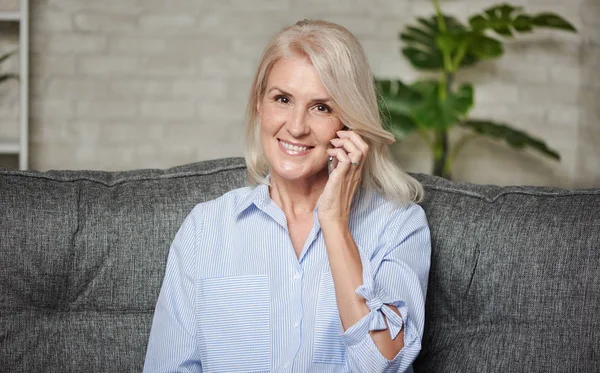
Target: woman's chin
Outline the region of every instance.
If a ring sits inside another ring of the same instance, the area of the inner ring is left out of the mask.
[[[313,179],[327,176],[326,170],[320,170],[308,169],[305,167],[299,166],[293,167],[289,167],[272,168],[271,174],[285,180],[292,181],[299,181]]]

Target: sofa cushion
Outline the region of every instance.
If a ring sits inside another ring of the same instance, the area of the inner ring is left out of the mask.
[[[433,251],[426,306],[426,321],[422,352],[415,366],[416,372],[600,372],[600,189],[571,191],[540,187],[503,187],[456,183],[430,176],[418,175],[426,190],[426,198],[423,204],[431,228]]]
[[[194,205],[246,184],[244,160],[237,158],[195,163],[166,170],[140,170],[120,172],[62,171],[42,172],[0,171],[0,368],[4,372],[141,372],[154,308],[163,277],[169,245],[181,223]],[[537,187],[501,187],[454,183],[428,175],[415,175],[427,188],[424,203],[432,234],[432,263],[426,307],[426,321],[422,352],[415,364],[416,372],[595,372],[600,371],[600,190],[569,191]]]
[[[169,246],[184,218],[197,203],[215,198],[229,190],[245,185],[245,167],[242,159],[227,159],[199,163],[163,170],[139,170],[122,172],[58,171],[42,172],[0,171],[0,321],[0,371],[12,372],[141,372],[154,308],[164,273]]]

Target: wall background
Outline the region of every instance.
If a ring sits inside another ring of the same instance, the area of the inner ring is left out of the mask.
[[[31,0],[31,104],[30,113],[31,169],[90,169],[113,170],[165,167],[206,159],[242,155],[243,118],[250,81],[262,49],[269,37],[282,27],[303,18],[322,18],[342,24],[356,34],[363,44],[375,74],[380,77],[400,77],[411,80],[418,75],[399,54],[398,32],[418,15],[429,15],[433,11],[428,0],[213,0]],[[508,122],[544,139],[562,154],[560,164],[531,152],[514,151],[502,144],[483,139],[470,143],[456,160],[454,179],[481,183],[550,185],[565,187],[600,187],[600,72],[600,2],[593,0],[513,0],[512,4],[523,5],[528,12],[553,11],[565,16],[578,28],[580,34],[540,31],[510,42],[503,58],[463,73],[460,78],[474,81],[477,92],[474,116]],[[393,147],[401,166],[410,171],[429,172],[431,156],[418,138],[414,136]],[[17,82],[0,85],[0,136],[16,134],[18,103]],[[441,0],[443,10],[461,19],[499,1],[479,0]],[[7,50],[17,44],[16,26],[3,23],[0,27],[0,50]],[[3,9],[16,6],[17,0],[0,0]]]

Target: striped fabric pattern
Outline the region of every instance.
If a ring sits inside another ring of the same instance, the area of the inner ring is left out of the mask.
[[[424,305],[431,254],[429,230],[423,210],[416,203],[403,207],[387,201],[375,194],[359,193],[352,207],[350,229],[363,259],[364,283],[361,289],[373,311],[344,332],[337,309],[334,286],[316,208],[313,214],[315,222],[299,257],[295,254],[287,228],[285,214],[270,198],[267,186],[261,185],[254,188],[243,188],[232,191],[217,199],[197,205],[184,221],[173,242],[169,253],[166,271],[156,308],[143,372],[193,372],[216,373],[259,372],[397,372],[412,371],[411,365],[420,351],[424,320]],[[368,333],[382,324],[379,316],[386,304],[398,305],[402,316],[390,330],[404,330],[405,346],[392,361],[382,356]]]

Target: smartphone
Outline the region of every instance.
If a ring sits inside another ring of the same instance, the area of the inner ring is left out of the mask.
[[[328,163],[328,175],[330,175],[333,170],[334,170],[338,163],[337,158],[332,157],[334,156],[329,156]]]

